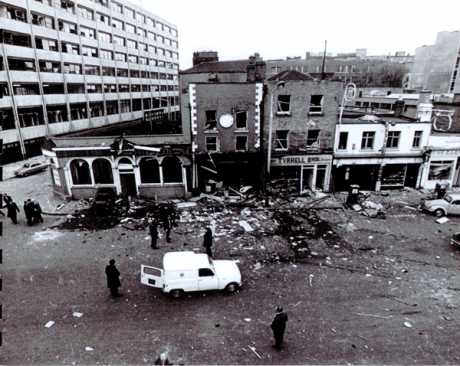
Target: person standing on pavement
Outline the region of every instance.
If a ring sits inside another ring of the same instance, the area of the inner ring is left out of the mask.
[[[113,297],[118,297],[123,295],[119,294],[118,289],[121,285],[121,283],[119,277],[120,277],[120,273],[116,267],[115,264],[115,260],[111,259],[106,267],[105,271],[107,278],[107,285],[110,290],[112,298]]]
[[[14,224],[17,224],[17,213],[21,212],[20,211],[16,203],[12,200],[9,200],[7,204],[7,215],[11,220]]]
[[[207,255],[211,258],[213,257],[212,250],[211,248],[213,243],[213,236],[211,228],[208,227],[206,230],[203,241],[203,247],[205,248],[206,252]]]
[[[27,199],[24,203],[23,209],[24,207],[24,213],[27,221],[27,225],[30,226],[33,224],[33,210],[32,203],[31,199]]]
[[[33,221],[36,223],[43,223],[44,221],[42,217],[42,210],[40,205],[38,201],[32,201],[33,215]]]
[[[159,236],[157,224],[155,220],[151,218],[149,220],[149,234],[151,238],[151,248],[154,249],[158,249],[157,243],[158,237]]]
[[[167,207],[163,206],[161,206],[160,209],[160,218],[162,222],[164,231],[165,231],[166,236],[166,240],[169,244],[171,241],[170,237],[171,229],[171,222],[169,213]]]
[[[275,345],[274,346],[277,350],[281,350],[282,345],[287,321],[288,321],[288,317],[286,313],[284,312],[282,307],[277,307],[276,313],[271,325],[271,327],[273,331],[275,341]]]

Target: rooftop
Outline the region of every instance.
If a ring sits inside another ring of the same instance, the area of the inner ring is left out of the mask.
[[[247,67],[249,64],[249,59],[245,60],[220,61],[212,62],[207,62],[199,64],[191,68],[184,70],[179,73],[183,74],[209,73],[247,73]]]
[[[186,251],[182,252],[170,252],[165,254],[163,258],[163,269],[166,271],[189,270],[201,268],[206,268],[210,266],[209,257],[205,254],[197,254],[191,251]]]
[[[312,81],[315,79],[309,75],[303,73],[295,70],[287,70],[279,73],[275,75],[268,79],[270,81]]]

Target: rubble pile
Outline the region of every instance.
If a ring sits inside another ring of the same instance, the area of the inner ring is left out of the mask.
[[[144,230],[147,225],[147,219],[149,216],[158,217],[159,213],[160,207],[169,203],[157,203],[153,201],[143,200],[138,199],[130,201],[126,199],[118,199],[111,208],[110,212],[106,215],[99,215],[92,206],[91,200],[86,201],[83,208],[77,210],[72,214],[67,215],[65,220],[57,225],[57,228],[69,230],[84,230],[93,231],[110,229],[120,224],[126,228],[132,230]]]

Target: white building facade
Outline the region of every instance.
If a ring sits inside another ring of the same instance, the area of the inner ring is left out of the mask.
[[[19,154],[23,157],[40,150],[38,143],[44,137],[93,128],[121,122],[142,119],[145,111],[154,111],[171,114],[178,113],[178,65],[179,61],[177,28],[172,24],[130,3],[107,0],[1,0],[0,5],[0,119],[2,126],[0,137],[3,141],[6,157]]]
[[[428,144],[431,131],[431,122],[422,122],[400,118],[365,116],[357,119],[344,119],[336,128],[334,152],[334,169],[332,187],[334,191],[347,190],[351,184],[358,184],[363,190],[378,190],[392,188],[401,188],[405,186],[414,187],[420,186],[423,172],[423,165],[425,157],[425,148]]]

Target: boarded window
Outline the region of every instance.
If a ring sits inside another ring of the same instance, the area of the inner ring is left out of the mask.
[[[140,162],[139,166],[140,170],[141,180],[142,183],[160,183],[160,174],[158,161],[154,158],[143,158]]]
[[[70,167],[73,185],[91,185],[92,181],[90,172],[89,165],[85,160],[79,159],[75,159],[77,160],[73,160],[70,164]]]
[[[288,135],[289,131],[287,130],[277,130],[276,133],[275,143],[274,145],[275,149],[283,150],[287,150],[288,148]]]
[[[278,98],[277,109],[277,113],[281,113],[281,114],[285,113],[286,114],[290,113],[290,95],[279,95]]]
[[[182,183],[183,179],[182,178],[182,165],[180,161],[177,157],[171,156],[163,158],[162,166],[164,183]]]
[[[108,160],[104,159],[96,159],[95,161],[94,159],[92,166],[95,184],[112,184],[114,183],[111,164]]]

